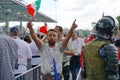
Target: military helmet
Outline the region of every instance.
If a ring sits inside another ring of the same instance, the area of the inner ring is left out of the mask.
[[[112,36],[115,30],[117,30],[119,28],[119,24],[117,19],[110,16],[104,16],[99,20],[98,21],[95,26],[96,27],[96,31],[97,33],[109,36]]]

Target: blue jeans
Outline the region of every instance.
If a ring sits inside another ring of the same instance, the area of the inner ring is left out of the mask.
[[[69,73],[70,69],[69,71],[69,64],[68,66],[64,66],[63,69],[62,73],[63,75],[64,80],[69,80],[70,74]],[[63,63],[64,65],[64,62]]]
[[[80,66],[80,56],[72,56],[70,62],[70,68],[72,75],[72,80],[76,80],[78,72],[79,72]]]
[[[118,70],[119,80],[120,80],[120,63],[118,66]]]

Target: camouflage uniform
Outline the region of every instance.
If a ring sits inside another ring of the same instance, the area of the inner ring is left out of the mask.
[[[116,74],[117,70],[117,67],[116,69],[117,65],[117,61],[118,63],[117,58],[117,48],[110,43],[111,42],[105,41],[94,40],[92,41],[85,46],[85,52],[84,50],[85,55],[84,53],[85,59],[86,69],[87,79],[85,80],[117,80],[115,79],[108,79],[109,75],[113,75],[114,77],[114,73],[116,78],[117,74],[116,76],[117,72]],[[100,54],[100,50],[102,46],[103,48],[103,44],[106,52],[105,54],[108,56],[104,56],[104,59]],[[106,45],[110,45],[109,47]]]
[[[98,52],[100,47],[104,44],[106,43],[102,41],[95,41],[95,40],[91,42],[85,46],[85,53],[84,51],[85,55],[84,53],[85,57],[86,68],[87,76],[87,80],[98,80],[98,79],[102,80],[106,80],[106,74],[104,60],[99,56]]]

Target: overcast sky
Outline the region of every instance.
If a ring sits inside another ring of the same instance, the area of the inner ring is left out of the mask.
[[[102,17],[102,14],[104,11],[105,15],[111,15],[115,17],[120,15],[120,10],[119,6],[120,4],[120,0],[55,0],[57,1],[53,0],[41,0],[41,6],[39,10],[39,12],[41,12],[50,17],[56,20],[56,15],[57,17],[57,21],[58,21],[57,25],[60,25],[64,27],[65,28],[70,28],[71,25],[74,19],[77,19],[76,23],[77,23],[79,27],[77,28],[80,29],[92,29],[92,27],[91,23],[94,22],[95,22]],[[20,0],[23,1],[26,3],[29,3],[35,0]],[[49,24],[49,27],[53,28],[56,24]]]

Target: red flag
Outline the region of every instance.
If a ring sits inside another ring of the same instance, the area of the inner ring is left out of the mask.
[[[46,26],[41,26],[39,30],[41,33],[47,34],[48,33],[47,28]]]

